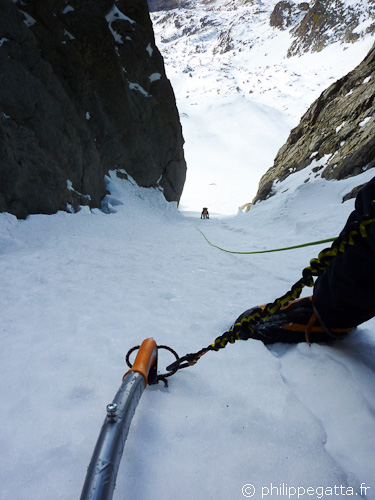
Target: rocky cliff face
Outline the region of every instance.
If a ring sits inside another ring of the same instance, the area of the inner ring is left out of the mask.
[[[175,9],[179,7],[183,2],[183,0],[148,0],[148,4],[150,12],[163,11],[161,10],[165,11]]]
[[[355,42],[361,37],[369,33],[375,33],[375,0],[360,1],[334,0],[315,0],[308,2],[295,2],[286,0],[277,3],[270,18],[270,25],[282,30],[291,29],[294,39],[288,51],[289,56],[309,51],[320,51],[327,45],[334,42]]]
[[[262,177],[254,203],[272,196],[272,188],[274,180],[282,180],[293,173],[313,165],[313,172],[327,179],[341,179],[358,174],[375,166],[375,45],[362,63],[351,72],[327,88],[303,116],[299,125],[292,130],[286,143],[279,151],[275,159],[273,167]]]
[[[111,169],[124,169],[143,187],[161,186],[168,201],[178,201],[185,181],[186,167],[183,152],[183,139],[173,92],[165,74],[163,60],[156,47],[146,0],[0,0],[0,211],[8,211],[21,218],[33,213],[53,213],[72,204],[86,204],[98,208],[105,193],[104,175]]]

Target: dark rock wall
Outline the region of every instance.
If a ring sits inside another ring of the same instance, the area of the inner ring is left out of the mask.
[[[322,177],[329,179],[341,179],[352,176],[357,175],[367,169],[375,167],[375,45],[362,63],[351,72],[327,88],[312,105],[302,118],[299,125],[292,130],[286,143],[279,151],[275,159],[273,167],[263,176],[260,182],[259,189],[254,202],[265,199],[272,195],[272,184],[275,179],[283,180],[289,175],[310,165],[313,160],[325,158],[320,168]]]
[[[60,209],[65,210],[68,203],[85,203],[98,208],[105,193],[104,175],[111,169],[125,169],[139,185],[146,187],[161,186],[168,201],[179,201],[185,180],[186,168],[183,152],[183,138],[173,91],[165,73],[163,60],[156,47],[146,0],[0,0],[0,211],[8,211],[20,217],[35,213],[53,213]]]

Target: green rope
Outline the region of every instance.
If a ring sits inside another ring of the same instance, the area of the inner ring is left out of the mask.
[[[336,238],[330,238],[322,240],[311,242],[301,244],[292,246],[274,249],[267,250],[253,251],[234,251],[226,249],[212,243],[199,228],[197,224],[196,228],[210,245],[224,252],[235,254],[260,254],[267,253],[284,251],[311,246],[332,242],[336,240]]]
[[[232,344],[239,340],[245,340],[249,339],[254,331],[254,327],[262,321],[266,321],[270,316],[274,314],[291,301],[298,299],[302,291],[305,286],[310,287],[314,287],[314,277],[318,277],[326,273],[327,269],[331,262],[337,255],[346,251],[349,246],[353,246],[359,241],[366,238],[371,225],[375,225],[375,218],[371,215],[364,215],[359,220],[353,222],[345,229],[345,234],[342,232],[338,238],[334,239],[331,247],[323,250],[319,253],[318,257],[311,260],[310,265],[303,269],[302,276],[291,288],[286,294],[261,308],[262,307],[253,308],[250,312],[249,316],[243,318],[232,326],[229,331],[225,332],[220,336],[215,339],[213,343],[204,348],[194,353],[190,353],[178,359],[166,368],[170,371],[175,370],[196,364],[203,355],[210,351],[217,351],[226,347],[228,343]],[[319,242],[305,244],[299,246],[306,246],[321,243]],[[375,213],[375,200],[372,206],[372,213]],[[262,253],[260,252],[230,252],[233,253]],[[268,251],[281,251],[282,249]],[[217,248],[222,249],[213,245]]]

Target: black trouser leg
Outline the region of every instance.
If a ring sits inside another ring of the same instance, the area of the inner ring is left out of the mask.
[[[366,321],[375,316],[375,224],[371,224],[367,237],[358,239],[354,245],[348,245],[344,253],[339,253],[329,264],[326,274],[318,278],[314,286],[313,305],[323,323],[328,327],[336,328],[354,327]],[[372,214],[373,209],[370,205],[375,198],[375,177],[359,191],[356,199],[355,209],[349,217],[343,232],[345,234],[352,222],[358,220],[361,216]]]

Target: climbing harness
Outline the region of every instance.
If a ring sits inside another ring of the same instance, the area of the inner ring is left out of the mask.
[[[227,253],[236,254],[250,255],[255,254],[260,254],[285,251],[290,250],[311,246],[328,243],[333,242],[336,238],[330,238],[301,244],[287,247],[272,249],[267,250],[251,251],[236,251],[225,249],[219,246],[214,244],[210,241],[199,227],[199,222],[195,228],[200,232],[207,242],[208,244],[217,249]]]
[[[291,301],[299,298],[302,291],[305,286],[310,287],[314,286],[314,277],[319,277],[325,273],[331,261],[340,253],[344,253],[349,245],[354,245],[359,239],[363,239],[367,237],[369,226],[375,223],[374,215],[366,215],[362,217],[357,221],[351,223],[339,237],[333,240],[331,247],[323,250],[319,253],[318,257],[311,260],[309,266],[303,269],[302,276],[291,288],[288,292],[273,302],[266,304],[264,308],[255,308],[249,316],[243,318],[220,336],[216,338],[214,342],[206,347],[194,353],[189,353],[167,366],[167,370],[173,371],[193,365],[205,354],[210,351],[218,351],[226,347],[228,343],[232,344],[239,340],[245,340],[241,334],[244,326],[248,331],[253,332],[253,327],[261,321],[266,321],[270,316],[274,314]],[[373,201],[371,207],[372,214],[375,214],[375,201]]]
[[[157,384],[162,379],[167,387],[166,377],[173,376],[173,372],[162,375],[157,374],[158,349],[167,349],[178,359],[177,353],[172,349],[166,346],[158,346],[153,338],[143,340],[141,345],[131,349],[127,355],[127,363],[130,367],[123,377],[122,383],[112,402],[106,406],[107,414],[100,432],[88,469],[80,500],[111,500],[114,492],[117,474],[122,456],[125,443],[129,430],[132,418],[142,394],[147,385]],[[133,365],[129,361],[130,354],[139,349]]]

